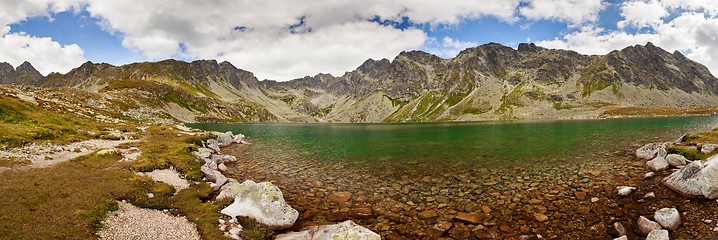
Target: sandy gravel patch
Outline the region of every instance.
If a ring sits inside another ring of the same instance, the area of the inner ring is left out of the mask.
[[[119,210],[108,214],[108,216],[103,222],[103,227],[97,234],[100,239],[114,240],[137,239],[155,240],[176,239],[201,239],[195,225],[182,216],[173,216],[167,213],[157,210],[147,209],[137,207],[123,201],[119,202]]]
[[[139,140],[94,140],[89,140],[61,146],[50,144],[43,145],[33,144],[19,148],[15,148],[4,151],[0,151],[0,158],[15,159],[29,160],[30,164],[14,169],[43,168],[75,158],[86,155],[101,149],[114,148],[121,144],[138,141]],[[12,168],[0,168],[0,172],[7,170]]]
[[[155,170],[151,172],[137,173],[139,174],[147,176],[153,179],[154,181],[163,182],[173,186],[178,193],[181,190],[189,187],[188,181],[180,177],[180,174],[176,170],[172,169],[164,169],[160,170]]]

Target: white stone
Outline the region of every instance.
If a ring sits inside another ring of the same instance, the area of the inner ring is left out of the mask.
[[[665,158],[661,156],[658,156],[654,158],[654,159],[647,162],[646,163],[647,166],[651,171],[658,172],[668,169],[669,165]]]
[[[661,225],[642,216],[640,216],[637,222],[638,228],[638,233],[642,235],[646,235],[655,230],[660,230],[662,229]]]
[[[247,180],[241,184],[235,185],[231,187],[238,192],[233,203],[222,210],[220,212],[233,218],[240,216],[252,218],[264,224],[273,229],[282,229],[291,227],[297,219],[299,215],[298,211],[294,209],[286,203],[280,190],[270,182],[266,182],[256,183],[250,180]]]
[[[718,144],[706,144],[702,146],[701,147],[701,153],[706,154],[713,152],[718,146]]]
[[[204,173],[207,180],[211,182],[216,182],[221,177],[219,176],[224,177],[222,173],[216,170],[211,169],[208,165],[209,164],[202,165],[200,170]]]
[[[196,156],[203,159],[209,159],[212,154],[212,150],[208,148],[198,148],[198,150],[193,154]]]
[[[330,225],[312,226],[303,231],[297,232],[289,232],[275,236],[275,240],[322,240],[341,239],[364,240],[379,240],[381,239],[380,235],[364,227],[358,225],[350,220],[338,224]]]
[[[205,144],[207,148],[208,148],[215,152],[220,152],[221,150],[219,146],[219,144],[218,140],[214,139],[208,139]]]
[[[622,196],[626,196],[630,194],[632,191],[636,189],[635,187],[623,186],[619,186],[616,188],[618,195]]]
[[[600,201],[598,200],[600,199],[596,197],[592,197],[590,201],[593,203]]]
[[[627,236],[624,235],[617,238],[612,239],[614,240],[628,240]]]
[[[649,233],[647,237],[646,236],[646,240],[669,240],[669,232],[666,230],[660,229],[662,230],[655,230]]]
[[[686,165],[688,161],[684,156],[677,154],[668,154],[666,158],[666,160],[669,164],[669,165],[673,167],[684,166]]]
[[[656,175],[655,174],[654,172],[649,172],[645,174],[644,177],[644,178],[649,179],[647,178],[651,178]]]
[[[233,142],[234,144],[234,136],[232,132],[230,131],[228,131],[224,133],[215,133],[217,136],[218,145],[219,147],[223,147],[231,145]]]
[[[239,134],[234,136],[234,142],[239,144],[243,143],[243,141],[245,137],[243,134]]]
[[[231,181],[235,179],[230,179],[225,185],[221,187],[220,192],[216,198],[216,200],[220,200],[226,198],[234,198],[238,193],[239,192],[235,189],[231,187],[240,183],[235,181]]]
[[[668,230],[674,230],[681,224],[680,215],[676,208],[663,208],[654,213],[654,217],[655,221],[659,223],[662,227]]]
[[[643,197],[645,199],[651,199],[656,197],[654,192],[648,192],[650,193],[646,193]]]
[[[663,181],[665,185],[677,192],[687,196],[708,198],[709,199],[714,199],[718,198],[718,155],[706,159],[704,164],[699,161],[694,161],[677,171],[666,177]]]
[[[224,163],[222,163],[217,166],[219,171],[222,172],[227,172],[228,170],[228,169]]]
[[[659,150],[665,148],[661,145],[656,143],[650,143],[652,144],[647,144],[640,148],[636,151],[636,157],[643,159],[649,160],[655,158],[659,151]]]

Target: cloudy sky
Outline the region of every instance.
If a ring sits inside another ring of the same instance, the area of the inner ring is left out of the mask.
[[[308,0],[125,0],[119,1],[97,0],[0,0],[0,60],[16,66],[28,60],[43,74],[54,72],[64,73],[86,61],[105,62],[116,65],[173,58],[182,60],[213,59],[230,62],[237,67],[254,72],[259,79],[286,80],[321,73],[340,75],[355,68],[367,59],[393,58],[401,51],[418,49],[446,58],[453,58],[460,50],[495,41],[513,48],[523,42],[533,42],[544,47],[570,49],[587,54],[603,54],[632,45],[651,42],[671,52],[676,50],[709,67],[714,74],[718,73],[718,44],[718,1],[712,0],[395,0],[332,1]]]

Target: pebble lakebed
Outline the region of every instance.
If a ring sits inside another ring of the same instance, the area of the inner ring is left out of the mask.
[[[385,239],[434,239],[445,237],[456,239],[508,239],[537,233],[548,239],[614,239],[609,233],[614,222],[621,222],[626,228],[630,239],[635,238],[636,220],[640,216],[648,216],[660,208],[675,207],[681,212],[683,224],[671,234],[671,239],[718,239],[718,232],[713,231],[718,221],[717,201],[684,198],[664,186],[659,181],[672,172],[667,171],[645,180],[645,162],[636,159],[633,152],[642,145],[635,144],[610,153],[595,153],[574,158],[566,164],[561,161],[548,161],[544,164],[517,164],[512,167],[478,166],[458,163],[448,166],[417,163],[387,163],[366,165],[327,160],[308,152],[283,144],[255,140],[253,145],[233,145],[223,150],[224,154],[236,155],[238,162],[229,164],[227,176],[239,180],[270,181],[281,189],[287,202],[300,212],[299,219],[291,230],[298,230],[306,226],[336,223],[349,219],[378,233]],[[618,196],[614,188],[621,185],[634,186],[638,189],[626,197]],[[647,192],[655,192],[656,198],[642,199]]]

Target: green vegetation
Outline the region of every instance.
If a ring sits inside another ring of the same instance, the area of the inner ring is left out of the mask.
[[[65,112],[64,110],[58,111],[52,111],[18,99],[0,94],[0,133],[0,146],[11,147],[18,147],[30,143],[43,143],[47,142],[61,144],[65,144],[78,141],[90,139],[96,137],[87,132],[96,132],[104,130],[108,126],[115,128],[120,127],[120,124],[101,124],[92,119]],[[60,109],[47,103],[47,108],[54,109]]]
[[[571,104],[559,102],[554,102],[553,104],[553,108],[557,110],[568,110],[573,109],[579,107]]]
[[[396,106],[400,106],[400,107],[410,102],[407,100],[402,100],[399,98],[393,98],[385,94],[383,96],[389,99],[392,103],[392,107]]]
[[[705,159],[711,155],[702,154],[699,149],[695,148],[686,147],[678,146],[668,146],[666,149],[667,153],[673,153],[677,154],[682,155],[688,159],[691,160],[701,160]]]
[[[286,97],[281,97],[280,100],[284,102],[288,105],[291,105],[292,103],[295,99],[295,97],[293,96],[284,96]]]

